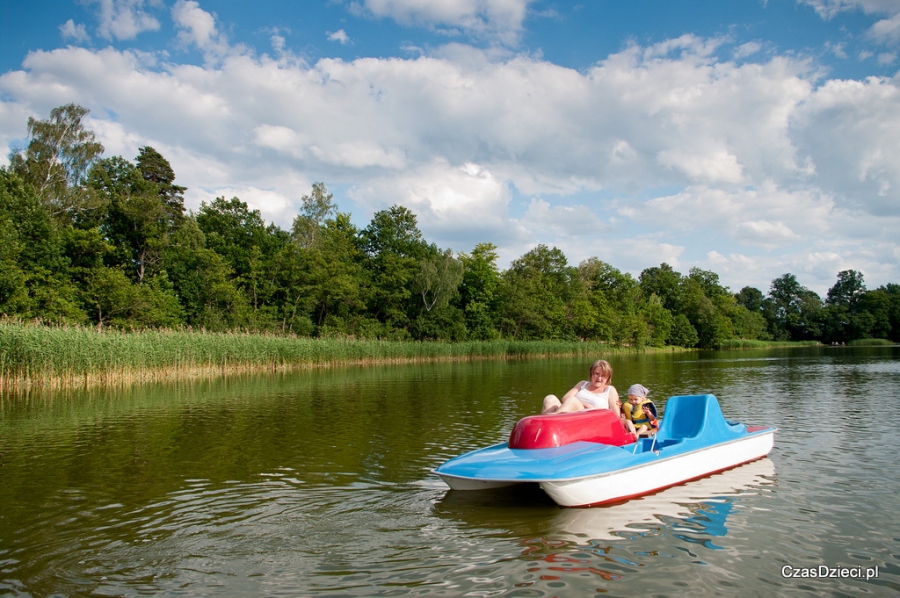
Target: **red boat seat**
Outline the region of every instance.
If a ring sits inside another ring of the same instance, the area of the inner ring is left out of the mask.
[[[633,443],[635,438],[626,432],[620,420],[613,411],[606,409],[598,409],[569,413],[528,416],[518,421],[511,433],[508,445],[510,449],[528,449],[553,448],[579,441],[585,441],[620,446]]]

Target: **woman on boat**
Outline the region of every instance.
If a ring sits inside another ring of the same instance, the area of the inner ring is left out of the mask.
[[[542,414],[571,412],[592,409],[611,409],[621,418],[619,397],[615,388],[611,385],[612,369],[611,365],[606,360],[598,360],[591,365],[589,372],[589,380],[583,380],[571,389],[560,399],[554,395],[548,395],[543,399]]]

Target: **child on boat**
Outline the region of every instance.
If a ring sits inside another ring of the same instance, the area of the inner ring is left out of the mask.
[[[639,436],[649,436],[656,433],[658,429],[658,413],[654,403],[647,398],[650,390],[640,384],[634,384],[627,390],[628,403],[623,406],[626,419],[632,423],[636,431]]]

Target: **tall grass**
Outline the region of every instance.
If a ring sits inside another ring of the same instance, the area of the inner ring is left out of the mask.
[[[627,350],[596,342],[518,341],[476,341],[455,343],[337,339],[316,339],[245,333],[215,333],[185,330],[154,330],[135,332],[77,327],[53,327],[8,320],[0,322],[0,389],[34,386],[65,387],[100,384],[115,384],[251,370],[276,370],[303,367],[317,367],[343,364],[493,358],[515,358],[560,355],[588,355],[592,357]]]
[[[866,339],[859,339],[851,341],[847,344],[850,346],[888,346],[898,344],[886,339],[880,339],[868,338]]]
[[[722,342],[719,347],[720,350],[730,350],[759,349],[785,347],[816,346],[820,344],[818,341],[769,341],[741,339],[729,339]]]

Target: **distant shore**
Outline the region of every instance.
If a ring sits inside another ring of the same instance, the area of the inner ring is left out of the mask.
[[[152,330],[137,332],[79,327],[48,326],[4,320],[0,325],[0,389],[12,391],[33,388],[55,389],[110,385],[120,385],[176,379],[206,377],[228,373],[274,371],[341,365],[543,357],[584,355],[592,357],[621,353],[690,351],[695,350],[672,347],[635,349],[598,342],[497,340],[493,341],[433,342],[292,337],[238,332],[225,333],[185,330]],[[724,349],[743,349],[788,346],[797,347],[799,343],[772,343],[753,341],[731,344]]]

